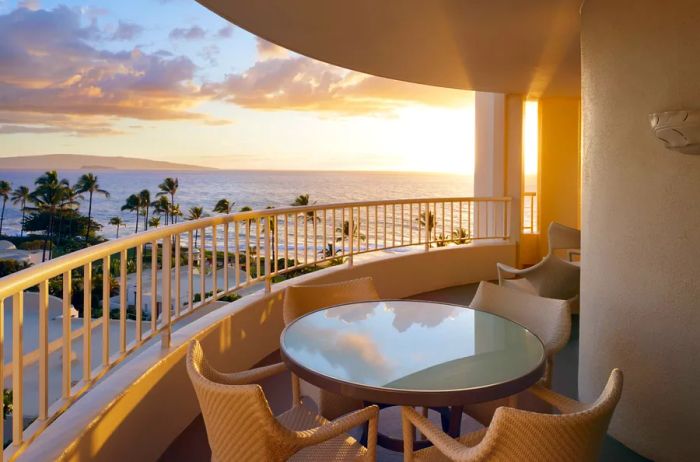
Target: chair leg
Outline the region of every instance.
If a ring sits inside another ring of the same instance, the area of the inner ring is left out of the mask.
[[[414,427],[414,429],[416,432],[416,439],[419,440],[423,440],[427,439],[418,429]],[[422,408],[422,416],[426,418],[427,419],[429,415],[429,407],[425,406],[423,407]]]
[[[404,415],[402,410],[402,422],[403,444],[404,462],[413,462],[414,441],[413,436],[414,438],[415,429],[411,422]]]

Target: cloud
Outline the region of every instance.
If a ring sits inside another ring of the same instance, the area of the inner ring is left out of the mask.
[[[0,134],[12,134],[31,133],[35,134],[54,133],[63,133],[76,136],[116,135],[123,133],[112,128],[113,118],[105,116],[94,116],[87,118],[79,116],[64,114],[23,113],[0,111]]]
[[[350,71],[304,57],[261,39],[257,39],[257,61],[246,70],[228,75],[217,81],[201,84],[196,75],[199,70],[191,58],[165,50],[147,52],[137,48],[118,50],[112,42],[108,48],[99,44],[106,40],[122,41],[133,39],[144,30],[140,25],[123,21],[105,31],[98,27],[97,11],[60,6],[50,10],[20,8],[0,16],[0,133],[64,133],[81,136],[121,134],[114,126],[122,118],[145,120],[193,120],[209,125],[222,125],[230,123],[193,110],[202,102],[212,100],[225,101],[248,109],[309,111],[324,115],[374,115],[391,116],[400,108],[412,105],[454,106],[463,105],[472,97],[471,93],[399,82]],[[195,40],[209,35],[200,26],[173,29],[169,35],[176,40]],[[218,45],[206,43],[195,56],[214,66],[220,53]],[[209,36],[231,36],[234,27],[227,25]],[[38,3],[25,2],[25,6],[38,7]]]
[[[39,10],[41,7],[40,1],[38,0],[22,0],[18,2],[18,8],[22,8],[27,9],[33,11]]]
[[[121,21],[119,21],[117,28],[110,38],[113,40],[132,40],[143,32],[143,27],[137,24]]]
[[[220,48],[216,44],[212,44],[203,48],[198,54],[198,56],[205,60],[212,66],[216,66],[218,63],[216,59],[220,52]]]
[[[64,130],[60,128],[56,127],[41,127],[33,126],[11,125],[2,125],[0,128],[0,134],[9,134],[32,133],[36,134],[39,133],[52,133],[63,132]]]
[[[362,115],[373,114],[392,115],[398,108],[418,104],[436,106],[459,107],[468,104],[473,97],[471,92],[446,89],[398,81],[354,72],[291,53],[286,49],[261,39],[257,39],[258,61],[244,72],[228,75],[222,83],[208,85],[208,89],[217,94],[219,98],[246,108],[265,110],[286,110],[323,112],[344,115]]]
[[[289,50],[272,43],[260,38],[256,38],[256,46],[259,60],[262,61],[270,59],[278,59],[287,58],[290,54]]]
[[[227,25],[218,30],[216,36],[219,38],[230,38],[233,34],[234,29],[232,25]]]
[[[114,51],[97,48],[92,44],[104,35],[92,21],[88,26],[82,26],[79,10],[61,6],[51,11],[20,9],[0,16],[0,123],[4,123],[3,133],[35,132],[44,133],[60,131],[76,134],[116,134],[111,125],[120,117],[148,120],[207,120],[206,115],[190,111],[193,106],[210,97],[194,82],[195,64],[187,57],[158,52],[149,54],[137,49]],[[138,26],[120,23],[121,36],[138,33]]]
[[[286,58],[269,58],[265,54],[252,67],[241,73],[228,75],[223,82],[208,87],[223,99],[246,108],[269,110],[289,110],[325,112],[344,115],[392,114],[399,108],[418,104],[434,106],[464,106],[472,98],[471,93],[457,90],[450,90],[396,81],[349,71],[301,56],[290,56]]]
[[[233,123],[233,121],[226,119],[219,119],[209,118],[202,121],[207,125],[214,126],[218,126],[229,125]]]
[[[206,36],[206,32],[201,27],[197,26],[193,26],[189,28],[175,28],[170,32],[169,37],[174,40],[195,40],[202,39]]]

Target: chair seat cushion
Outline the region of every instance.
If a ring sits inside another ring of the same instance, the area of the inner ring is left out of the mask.
[[[436,447],[432,446],[418,451],[414,453],[414,460],[417,462],[450,462],[452,461],[439,451]],[[486,428],[461,436],[456,440],[465,445],[471,447],[476,446],[483,439],[486,434],[487,429]]]
[[[343,434],[321,444],[302,449],[288,460],[293,461],[345,461],[362,460],[366,453],[366,448],[361,445],[353,438],[347,434]],[[298,431],[311,429],[329,422],[325,418],[312,412],[303,406],[295,406],[277,417],[278,421],[284,426],[291,430]]]

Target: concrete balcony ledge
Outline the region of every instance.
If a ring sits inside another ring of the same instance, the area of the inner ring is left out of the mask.
[[[171,347],[165,349],[158,343],[149,346],[111,373],[63,413],[17,459],[23,461],[56,460],[156,460],[199,414],[199,407],[184,368],[184,359],[189,341],[196,338],[201,341],[213,365],[223,370],[240,370],[249,368],[277,350],[283,323],[281,313],[283,290],[287,285],[326,283],[372,275],[382,298],[405,298],[417,294],[495,278],[495,262],[514,263],[516,245],[504,240],[481,242],[476,244],[397,253],[388,252],[368,258],[356,259],[353,267],[346,264],[329,268],[274,285],[268,295],[261,290],[213,311],[172,333]]]

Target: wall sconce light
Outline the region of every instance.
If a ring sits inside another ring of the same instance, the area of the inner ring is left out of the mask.
[[[657,138],[663,142],[666,148],[686,154],[693,154],[700,155],[700,111],[681,110],[648,114],[652,130]]]

